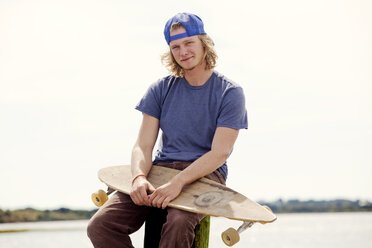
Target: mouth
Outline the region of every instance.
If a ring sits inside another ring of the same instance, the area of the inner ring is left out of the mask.
[[[185,58],[181,59],[181,62],[185,62],[190,60],[192,57],[187,57],[189,58]]]

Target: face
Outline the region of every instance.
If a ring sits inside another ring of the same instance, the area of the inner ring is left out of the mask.
[[[205,61],[203,60],[204,48],[198,36],[190,36],[192,37],[187,37],[172,41],[171,41],[169,45],[173,56],[177,63],[185,70],[191,70],[199,66],[203,65]],[[187,31],[182,27],[177,29],[170,32],[171,36],[182,33]]]

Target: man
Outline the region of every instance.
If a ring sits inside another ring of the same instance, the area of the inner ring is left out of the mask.
[[[194,228],[204,216],[167,207],[168,203],[179,195],[183,187],[204,176],[224,184],[227,176],[227,168],[226,161],[232,151],[234,143],[238,136],[239,129],[247,129],[247,116],[243,91],[241,87],[214,70],[217,56],[213,47],[213,42],[205,32],[202,20],[197,15],[186,13],[179,13],[165,24],[164,35],[171,51],[163,56],[163,60],[172,74],[152,84],[136,108],[144,114],[138,137],[133,149],[131,161],[132,175],[132,191],[130,196],[117,192],[97,213],[90,222],[88,228],[88,235],[95,247],[133,247],[128,235],[138,230],[143,224],[152,207],[161,208],[167,210],[167,218],[161,233],[161,239],[159,247],[190,247],[194,238]],[[152,166],[163,166],[182,170],[172,180],[156,189],[151,184],[146,178]],[[160,128],[162,131],[161,142],[153,161],[152,154]]]

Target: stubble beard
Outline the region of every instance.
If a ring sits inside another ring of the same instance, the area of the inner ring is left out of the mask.
[[[191,71],[195,69],[197,67],[202,65],[204,61],[202,58],[197,64],[189,68],[184,67],[180,66],[183,70],[184,72],[187,71]]]

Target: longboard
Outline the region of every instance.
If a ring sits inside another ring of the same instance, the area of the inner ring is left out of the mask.
[[[167,207],[171,207],[191,212],[218,217],[224,217],[230,219],[243,221],[243,224],[237,230],[230,228],[222,233],[222,238],[225,243],[230,246],[239,241],[239,233],[250,227],[257,222],[263,224],[272,222],[276,220],[276,216],[269,209],[246,197],[236,191],[214,181],[204,178],[202,178],[189,185],[185,186],[179,196],[169,203]],[[132,177],[130,165],[114,166],[101,169],[98,173],[98,178],[109,187],[108,194],[116,190],[126,194],[130,194]],[[170,181],[180,171],[173,169],[157,166],[153,166],[147,178],[152,185],[156,188]],[[108,199],[107,194],[102,190],[92,195],[92,200],[97,206],[101,206]]]

